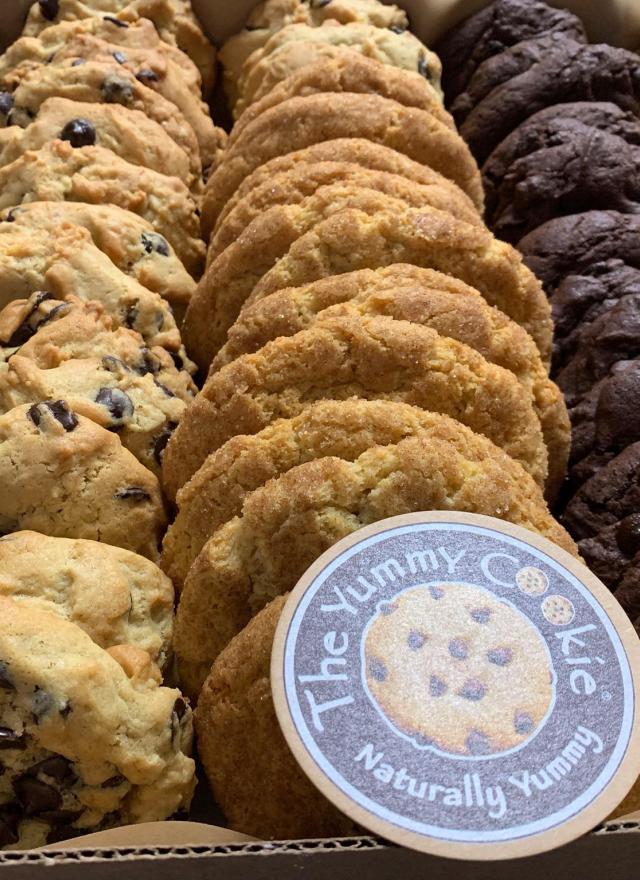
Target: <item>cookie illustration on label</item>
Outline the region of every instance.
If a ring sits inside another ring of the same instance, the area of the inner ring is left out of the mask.
[[[389,723],[419,747],[429,747],[451,755],[466,756],[488,756],[513,749],[529,740],[539,728],[554,699],[554,682],[547,647],[535,628],[516,609],[487,592],[464,584],[421,585],[403,592],[390,603],[383,603],[364,635],[364,674],[371,699]]]
[[[521,591],[526,595],[534,597],[541,596],[548,590],[549,584],[547,576],[538,568],[531,566],[520,569],[516,575],[516,583]]]
[[[550,595],[542,602],[542,613],[547,621],[557,626],[562,626],[567,625],[572,622],[575,616],[575,610],[572,602],[568,599],[560,595]]]

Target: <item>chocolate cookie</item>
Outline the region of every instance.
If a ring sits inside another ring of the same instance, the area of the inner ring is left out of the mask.
[[[640,270],[617,259],[610,259],[585,267],[577,273],[567,275],[553,291],[551,303],[555,327],[553,366],[554,376],[562,369],[575,351],[583,332],[588,332],[588,326],[629,296],[640,295]]]
[[[546,3],[535,0],[497,0],[469,17],[449,32],[435,47],[443,63],[443,85],[447,102],[452,102],[466,87],[477,68],[486,60],[518,43],[548,33],[559,33],[580,41],[584,41],[584,28],[581,21],[568,11],[554,9]]]
[[[613,211],[589,211],[583,213],[551,220],[527,235],[519,242],[518,247],[529,267],[542,282],[548,293],[552,292],[567,275],[580,273],[583,269],[611,258],[616,258],[631,266],[640,268],[640,215],[626,215]]]
[[[607,45],[584,45],[561,35],[549,39],[539,59],[535,62],[535,52],[530,53],[531,65],[526,69],[491,91],[466,117],[461,131],[479,162],[483,163],[499,143],[522,122],[538,110],[567,101],[609,101],[636,114],[640,108],[640,58],[634,53]],[[506,64],[515,47],[498,57]]]
[[[624,139],[576,122],[569,126],[562,120],[559,128],[550,136],[548,145],[515,161],[492,191],[487,219],[488,225],[499,238],[514,244],[529,232],[553,218],[593,210],[612,210],[633,214],[640,213],[640,146],[630,145]]]
[[[597,473],[581,488],[568,505],[563,518],[563,523],[577,540],[580,551],[589,567],[614,591],[621,584],[628,572],[629,565],[638,565],[637,556],[640,551],[640,441],[629,446]]]

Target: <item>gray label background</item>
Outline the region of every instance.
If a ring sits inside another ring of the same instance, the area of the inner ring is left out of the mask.
[[[612,623],[586,587],[558,563],[534,547],[490,529],[458,524],[422,523],[377,534],[350,548],[326,567],[308,588],[295,613],[286,640],[284,678],[290,714],[309,755],[339,789],[361,806],[399,827],[442,839],[481,842],[517,839],[554,827],[586,807],[608,784],[624,756],[633,720],[633,689],[626,655]],[[476,758],[449,757],[427,749],[420,749],[392,729],[373,704],[362,681],[361,638],[380,603],[411,587],[439,581],[474,584],[513,604],[538,629],[548,648],[556,678],[557,698],[548,719],[535,736],[514,752]],[[416,798],[377,779],[356,757],[368,744],[381,761],[417,780],[465,791],[464,805],[446,807],[440,799]],[[604,748],[596,755],[590,745],[568,773],[543,792],[534,787],[529,797],[509,781],[513,774],[537,773],[560,755],[579,729],[593,732]],[[546,595],[557,594],[568,597],[576,609],[572,623],[560,627],[545,620],[541,610],[542,597],[525,596],[514,584],[515,571],[528,565],[541,569],[550,581]],[[347,634],[348,646],[340,672],[346,676],[346,681],[300,682],[299,677],[318,674],[322,660],[329,656],[322,643],[327,632],[335,631],[338,645]],[[452,575],[443,563],[437,572],[411,574],[404,563],[405,554],[444,546],[451,557],[465,551]],[[335,588],[357,587],[358,575],[377,585],[375,596],[357,607],[357,612],[321,610],[337,603]],[[406,573],[382,586],[371,577],[371,569],[392,557],[399,561]],[[484,792],[488,786],[503,792],[507,810],[502,817],[490,816],[486,803],[479,803],[477,788]],[[595,691],[589,696],[574,693],[569,684],[570,672],[577,668],[585,669],[596,681]],[[514,586],[496,586],[482,573],[481,559],[495,551],[518,558],[518,564],[494,559],[491,572]],[[558,634],[590,625],[595,629],[578,636],[585,644],[569,643],[570,657],[587,659],[568,665]],[[314,728],[308,695],[319,705],[338,700],[336,707],[321,713],[322,732]],[[475,780],[469,804],[469,779]]]

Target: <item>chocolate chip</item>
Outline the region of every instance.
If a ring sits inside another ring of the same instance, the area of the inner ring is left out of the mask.
[[[116,374],[119,374],[130,371],[128,366],[123,361],[116,357],[111,355],[107,355],[103,357],[101,362],[104,369]]]
[[[168,257],[170,254],[170,250],[166,239],[157,233],[142,233],[141,240],[144,249],[147,254],[155,252],[163,256]]]
[[[467,736],[465,743],[468,752],[473,755],[485,755],[490,754],[492,750],[488,737],[480,731],[474,730]]]
[[[70,761],[61,755],[54,755],[47,758],[30,768],[29,775],[36,776],[43,774],[53,779],[58,783],[78,779]]]
[[[128,23],[116,18],[112,16],[103,16],[103,20],[108,22],[122,29],[126,29],[129,27]]]
[[[94,145],[96,142],[96,132],[94,126],[90,121],[83,119],[74,119],[67,123],[60,134],[60,138],[64,141],[68,141],[72,147],[77,148]]]
[[[2,222],[12,223],[15,222],[17,214],[17,208],[11,208],[2,219]]]
[[[59,714],[61,718],[66,719],[71,714],[72,710],[71,702],[67,701],[59,710]]]
[[[139,314],[138,300],[127,307],[123,320],[126,326],[130,328],[134,328],[138,318]]]
[[[312,9],[318,9],[323,8],[329,5],[333,0],[309,0],[309,4]]]
[[[448,689],[447,684],[443,680],[433,674],[430,678],[430,695],[433,697],[441,697],[446,693]]]
[[[22,750],[26,749],[26,739],[24,734],[19,734],[11,729],[6,727],[0,727],[0,750],[7,750],[11,749]]]
[[[72,432],[78,425],[78,417],[70,410],[65,402],[60,401],[47,401],[31,406],[27,414],[36,427],[40,426],[43,408],[48,409],[51,414],[62,426],[66,432]]]
[[[175,352],[169,352],[174,364],[178,370],[182,370],[184,367],[184,360],[181,355]]]
[[[36,686],[32,699],[32,711],[35,722],[38,722],[46,715],[50,712],[54,704],[54,699],[49,693]]]
[[[112,54],[117,63],[121,65],[125,64],[127,61],[127,57],[124,52],[118,51],[112,52]]]
[[[23,345],[39,331],[44,325],[69,312],[72,307],[70,303],[61,303],[53,308],[48,313],[39,316],[37,313],[39,306],[43,301],[52,299],[50,294],[43,293],[37,295],[42,297],[41,299],[32,303],[32,308],[22,323],[14,332],[10,338],[5,344],[11,348],[19,347]]]
[[[101,784],[101,788],[115,788],[127,783],[127,779],[121,775],[116,775],[106,780]]]
[[[13,803],[3,804],[0,808],[0,849],[13,844],[17,843],[19,838],[18,833],[19,824],[23,816],[22,810],[18,804]]]
[[[59,0],[38,0],[38,2],[42,16],[49,21],[54,21],[58,15],[59,9]]]
[[[377,659],[373,658],[369,660],[368,667],[369,673],[374,680],[378,682],[384,682],[387,678],[387,669],[384,663]]]
[[[114,425],[123,425],[134,415],[134,406],[129,396],[124,392],[117,388],[105,388],[100,389],[95,399],[97,403],[103,406],[108,410]]]
[[[416,630],[412,630],[409,634],[407,638],[407,644],[410,649],[414,651],[420,650],[424,645],[427,640],[426,636]]]
[[[532,732],[535,726],[533,719],[526,713],[517,713],[514,719],[514,727],[517,733],[524,735]]]
[[[150,374],[155,375],[160,371],[161,364],[158,357],[149,349],[144,346],[141,350],[141,361],[137,371],[140,375]]]
[[[10,674],[9,669],[6,663],[0,661],[0,689],[9,692],[15,692],[16,688],[11,675]]]
[[[464,639],[460,638],[457,638],[450,641],[448,648],[450,655],[456,659],[466,659],[468,655],[468,646]]]
[[[159,388],[167,397],[172,398],[176,396],[168,387],[161,383],[157,379],[153,379],[155,386]]]
[[[36,815],[42,812],[56,810],[62,806],[62,798],[57,789],[29,775],[23,775],[13,781],[13,789],[17,799],[24,809],[25,815],[30,816]]]
[[[152,70],[148,68],[142,68],[136,75],[136,79],[145,85],[149,83],[156,82],[158,81],[158,77],[156,73]]]
[[[499,648],[492,649],[487,652],[487,658],[492,664],[503,667],[508,665],[512,662],[513,656],[511,649],[503,647],[497,647]]]
[[[424,77],[427,81],[431,81],[432,77],[427,58],[423,56],[419,59],[417,69],[419,74]]]
[[[174,704],[173,710],[179,721],[183,718],[186,713],[187,709],[187,703],[183,697],[179,697]]]
[[[151,500],[151,495],[143,489],[139,487],[129,487],[114,494],[114,498],[117,500],[133,500],[131,501],[139,502]]]
[[[458,695],[468,700],[475,701],[479,701],[485,696],[486,690],[483,684],[480,681],[473,679],[466,681],[458,693]]]
[[[401,26],[397,25],[393,25],[389,27],[390,28],[388,29],[397,34],[402,34],[406,32],[408,28]]]
[[[12,95],[8,92],[4,91],[0,91],[0,115],[8,115],[13,107],[14,105],[14,100]]]
[[[177,423],[170,422],[165,425],[162,432],[157,437],[154,444],[154,457],[157,463],[160,465],[166,448],[171,438],[177,427]]]
[[[443,598],[445,594],[444,590],[438,587],[432,585],[428,587],[431,597],[435,600],[439,600]]]
[[[133,92],[133,88],[130,82],[115,75],[108,75],[104,81],[100,90],[106,103],[114,103],[126,106],[131,104],[134,96]]]
[[[620,549],[627,557],[632,558],[640,551],[640,514],[634,513],[620,521],[616,529],[616,541]]]
[[[76,58],[78,59],[74,59],[71,65],[73,67],[77,67],[85,65],[87,63],[86,59],[80,58]]]
[[[470,614],[474,621],[481,624],[485,624],[489,622],[492,613],[489,608],[479,608],[471,610]]]

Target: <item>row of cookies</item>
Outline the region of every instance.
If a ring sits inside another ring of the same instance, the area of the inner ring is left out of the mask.
[[[163,819],[187,811],[195,786],[191,710],[178,689],[163,685],[164,674],[172,681],[174,586],[155,564],[168,517],[159,479],[163,449],[195,391],[193,368],[184,351],[179,326],[204,260],[198,209],[204,165],[213,164],[223,143],[208,115],[201,88],[210,88],[213,57],[186,2],[63,2],[34,3],[22,37],[0,59],[0,266],[0,485],[0,750],[0,848],[27,848],[118,825]]]
[[[163,481],[179,512],[164,541],[161,564],[180,590],[175,645],[183,687],[197,703],[196,724],[200,752],[214,795],[233,827],[263,838],[350,834],[353,826],[314,791],[295,763],[278,728],[270,693],[269,660],[274,631],[286,594],[320,553],[357,529],[393,515],[429,509],[460,510],[500,517],[537,531],[575,555],[575,545],[550,514],[543,494],[554,497],[564,478],[570,431],[562,396],[548,376],[552,331],[549,305],[541,287],[513,248],[494,239],[481,220],[483,197],[478,169],[441,101],[438,58],[409,34],[403,11],[371,0],[333,0],[322,3],[269,0],[256,8],[247,28],[221,49],[229,97],[237,116],[225,155],[204,189],[203,228],[211,234],[206,271],[188,309],[184,330],[187,348],[208,378],[168,444],[163,462]]]
[[[481,162],[487,200],[487,220],[497,235],[517,244],[527,264],[542,281],[551,303],[556,326],[552,372],[565,396],[574,430],[569,479],[563,498],[563,521],[576,540],[587,563],[618,597],[634,621],[639,620],[640,508],[636,487],[640,458],[640,426],[637,422],[640,288],[639,211],[640,129],[640,60],[636,54],[611,46],[589,44],[579,18],[566,11],[522,0],[497,0],[446,37],[439,48],[445,61],[447,102]]]

